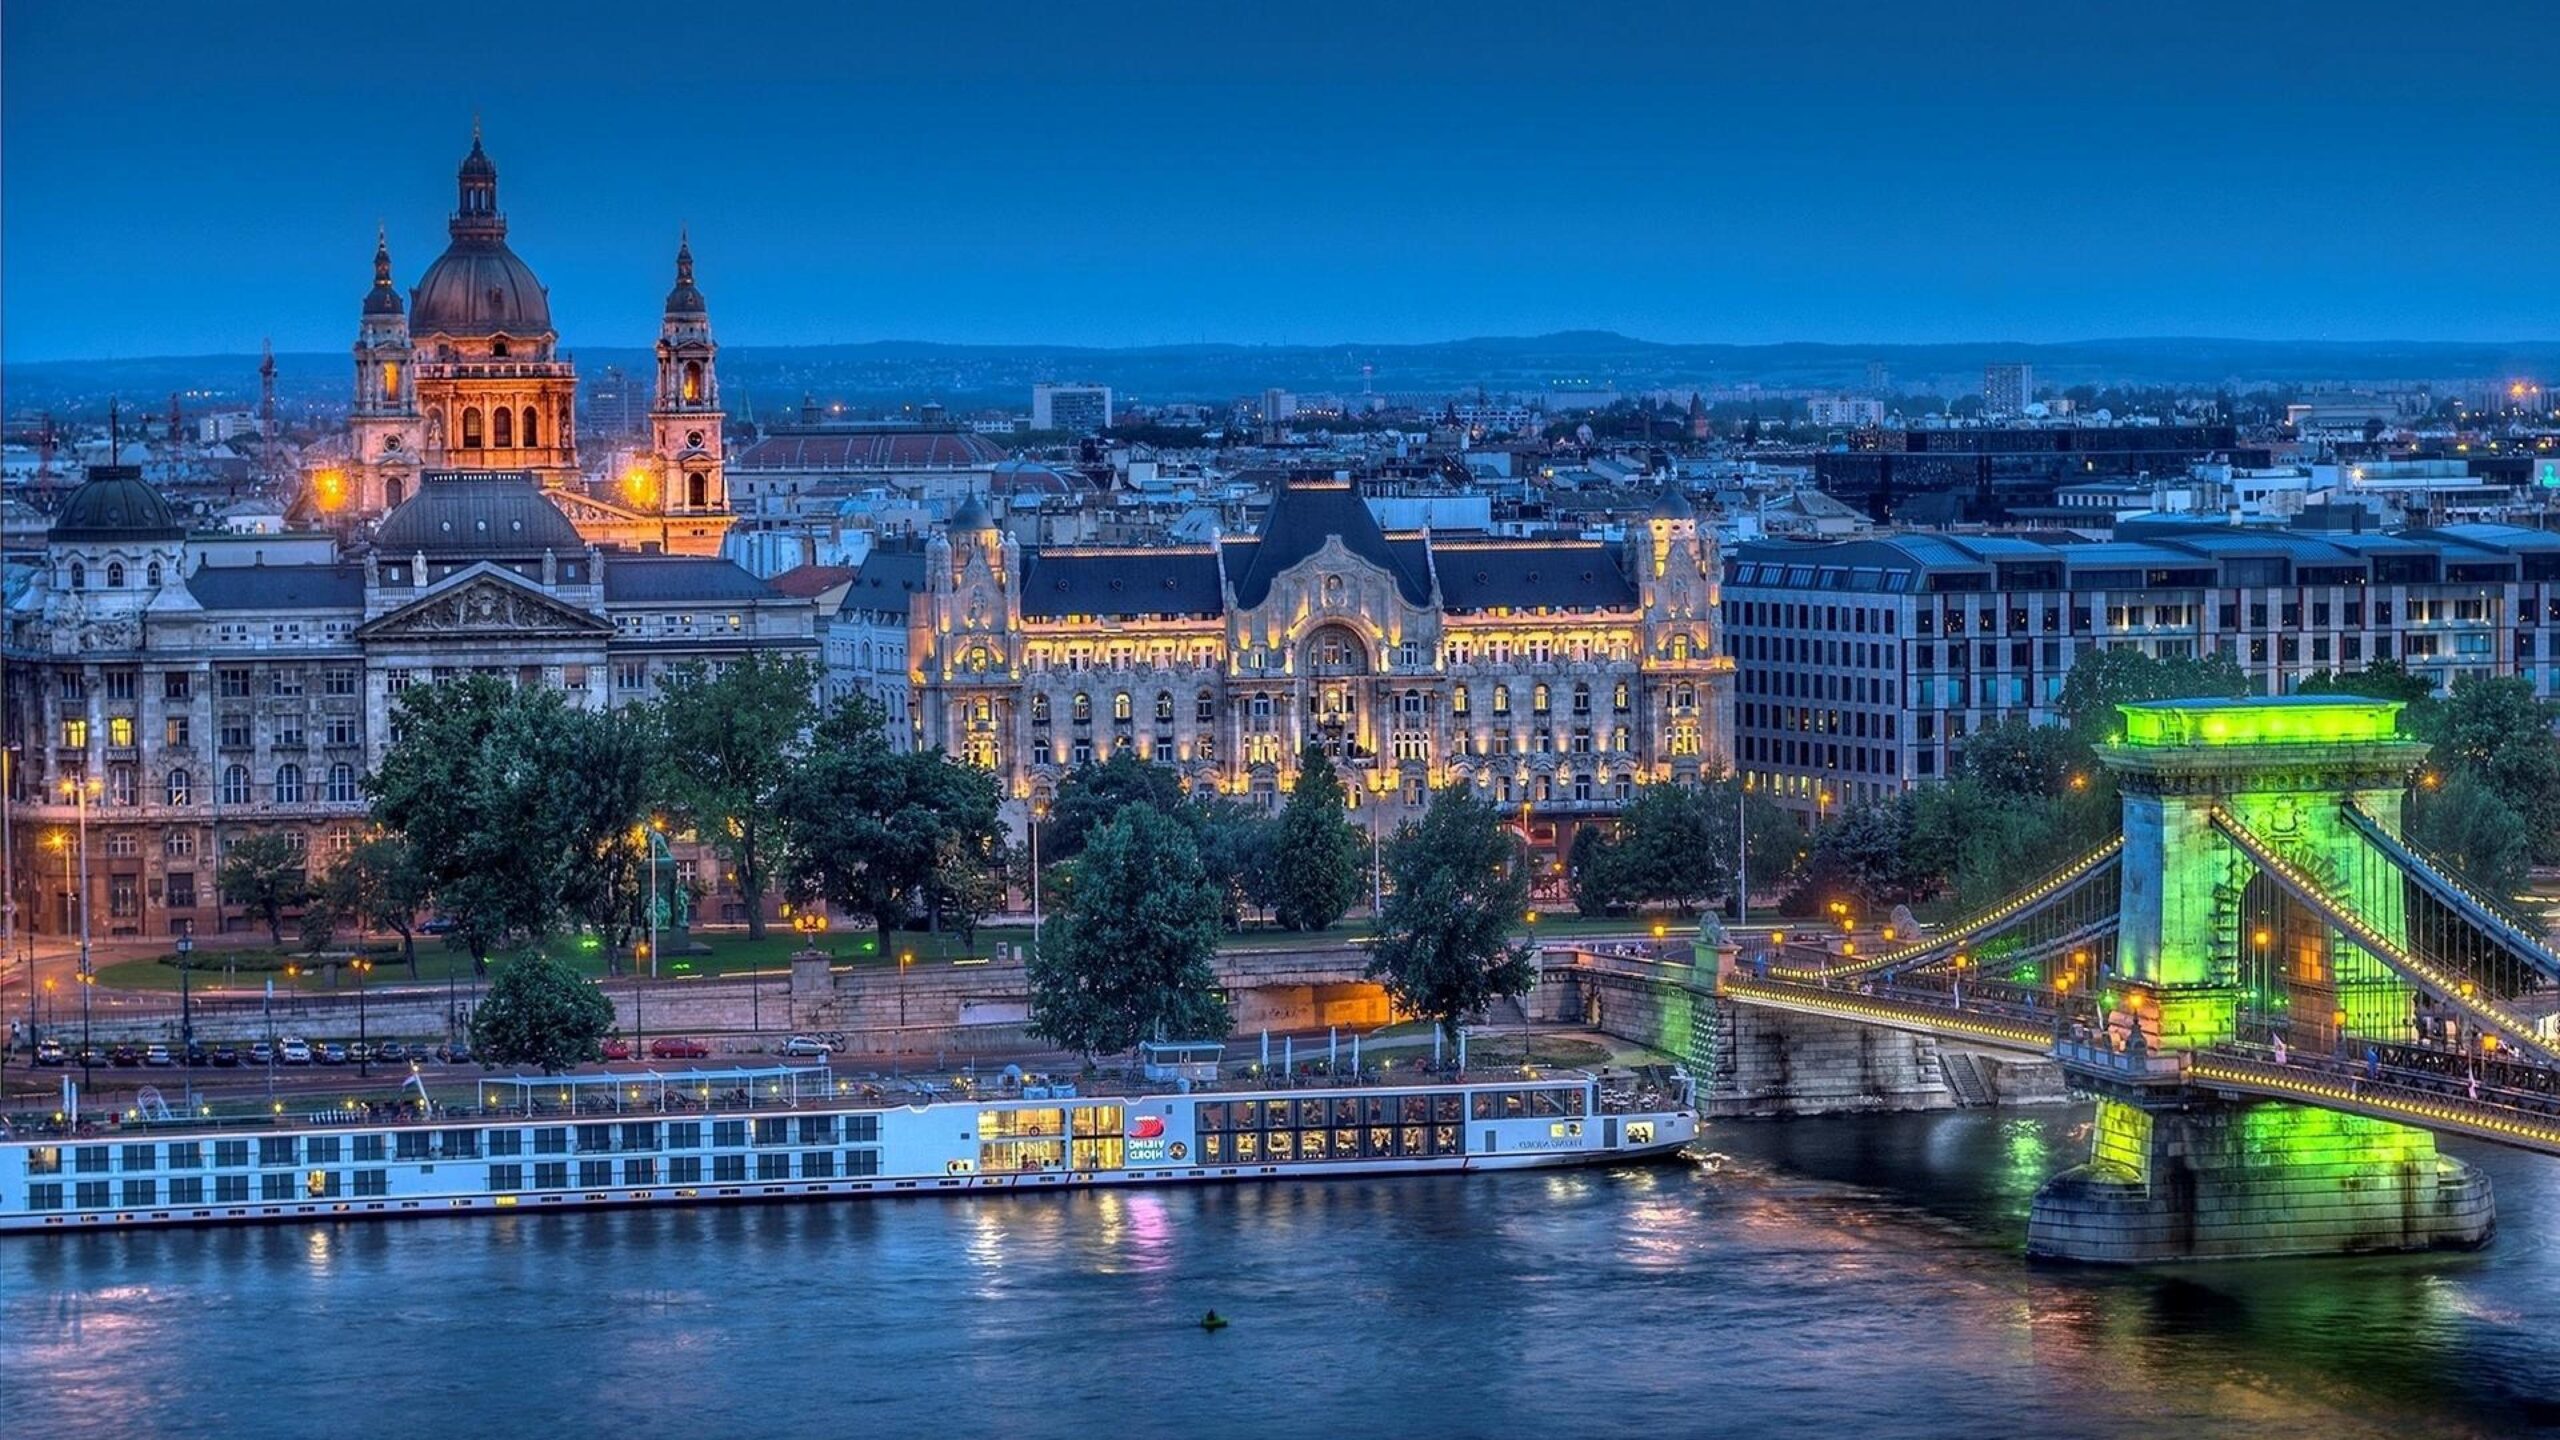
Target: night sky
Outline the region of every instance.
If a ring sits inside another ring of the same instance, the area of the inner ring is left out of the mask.
[[[1783,3],[1358,5],[936,4],[831,6],[477,3],[206,5],[14,0],[5,7],[0,199],[5,201],[5,357],[15,360],[345,347],[384,221],[404,288],[437,252],[477,110],[517,249],[545,280],[569,345],[646,344],[686,224],[717,328],[731,344],[920,340],[1047,343],[1410,341],[1598,327],[1661,340],[2042,340],[2137,335],[2508,340],[2560,336],[2560,163],[2550,71],[2560,4],[2515,0],[2426,8],[2397,3]]]

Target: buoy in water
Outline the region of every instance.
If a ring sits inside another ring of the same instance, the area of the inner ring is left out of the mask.
[[[1201,1327],[1206,1331],[1212,1332],[1226,1328],[1229,1322],[1215,1311],[1211,1310],[1204,1314],[1200,1322]]]

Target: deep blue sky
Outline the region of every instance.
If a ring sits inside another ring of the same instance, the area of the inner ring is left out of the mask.
[[[570,346],[649,341],[679,224],[689,224],[716,326],[732,344],[913,339],[1064,343],[1405,341],[1599,327],[1665,340],[1927,341],[2186,334],[2280,338],[2516,339],[2560,335],[2560,149],[2551,72],[2560,12],[2549,0],[2067,3],[1463,3],[844,5],[437,3],[124,4],[14,0],[5,7],[0,196],[5,202],[5,356],[22,359],[344,347],[351,339],[379,218],[404,287],[439,249],[474,111],[481,112],[517,248],[545,279]]]

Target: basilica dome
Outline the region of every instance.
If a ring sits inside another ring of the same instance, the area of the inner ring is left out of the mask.
[[[426,270],[411,294],[410,329],[416,335],[478,336],[500,334],[529,337],[553,330],[546,291],[528,266],[506,244],[506,223],[496,204],[496,170],[476,137],[459,173],[460,203],[449,224],[450,245]]]

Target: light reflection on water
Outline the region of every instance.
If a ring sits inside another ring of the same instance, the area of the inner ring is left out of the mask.
[[[2081,1112],[1864,1117],[1714,1128],[1719,1164],[1322,1184],[33,1238],[0,1244],[0,1434],[341,1437],[389,1417],[436,1435],[639,1433],[927,1433],[1148,1436],[1264,1432],[1565,1437],[1834,1430],[1866,1438],[1958,1434],[2145,1435],[2170,1427],[2267,1439],[2515,1433],[2560,1420],[2560,1220],[2560,1164],[2499,1152],[2469,1152],[2499,1187],[2503,1234],[2485,1254],[2208,1267],[2139,1275],[2029,1268],[2017,1253],[2033,1188],[2086,1146]],[[1195,1321],[1213,1306],[1234,1324],[1210,1336]]]

